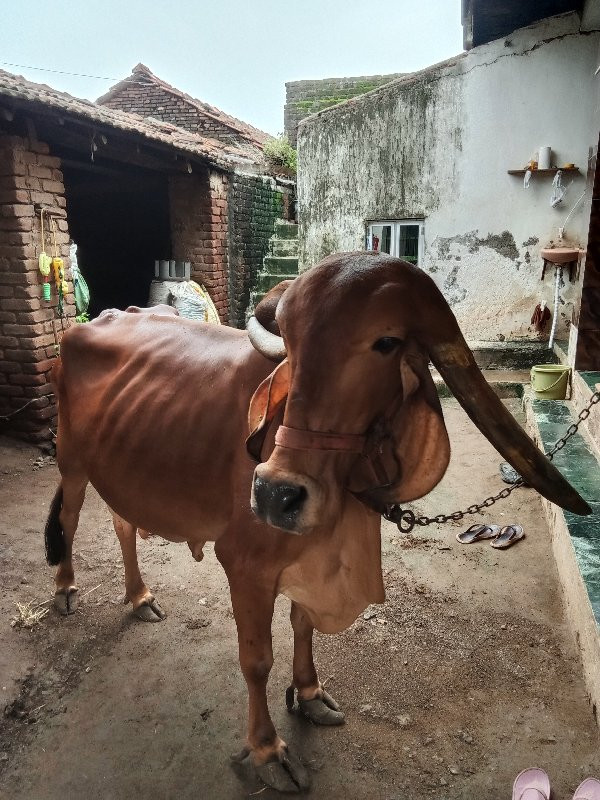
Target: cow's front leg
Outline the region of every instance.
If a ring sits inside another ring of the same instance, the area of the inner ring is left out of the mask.
[[[277,734],[269,713],[266,691],[269,674],[273,663],[271,628],[275,596],[274,592],[250,585],[247,574],[236,579],[229,575],[232,603],[238,634],[240,664],[248,688],[249,706],[249,715],[247,745],[234,760],[240,760],[251,754],[258,776],[270,787],[283,792],[297,792],[308,788],[310,784],[308,772],[298,759],[290,753],[286,744]]]
[[[132,602],[135,615],[142,620],[148,622],[160,622],[167,616],[145,584],[141,575],[137,559],[136,542],[137,528],[112,511],[114,528],[120,543],[123,558],[125,573],[125,602]]]
[[[288,710],[292,710],[294,703],[294,689],[297,689],[299,710],[314,723],[324,725],[338,725],[343,724],[345,718],[337,703],[324,689],[318,678],[313,659],[312,642],[314,629],[305,611],[292,601],[290,617],[294,635],[293,676],[293,685],[287,690],[286,699]]]

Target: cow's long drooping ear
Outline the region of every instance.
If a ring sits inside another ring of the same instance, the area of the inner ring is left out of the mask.
[[[376,507],[415,500],[431,491],[443,477],[448,465],[450,454],[450,445],[437,392],[429,370],[429,359],[423,349],[413,341],[408,341],[401,359],[402,397],[398,399],[397,410],[389,423],[389,435],[381,443],[379,458],[381,471],[377,483],[388,483],[366,492],[368,497]]]
[[[289,364],[285,359],[257,388],[250,402],[248,414],[248,424],[250,433],[246,441],[247,451],[257,462],[261,460],[261,451],[270,425],[279,409],[284,406],[289,389]]]
[[[257,305],[253,316],[248,320],[247,329],[249,337],[254,347],[266,357],[272,360],[279,361],[286,357],[285,346],[277,323],[276,316],[277,307],[282,295],[292,282],[290,279],[281,282],[271,289]]]
[[[509,462],[528,484],[549,500],[574,513],[584,515],[592,513],[590,507],[523,430],[482,375],[447,302],[431,278],[422,272],[410,270],[411,286],[404,295],[404,304],[414,310],[413,329],[415,336],[427,347],[431,360],[456,398],[473,422],[504,458]]]

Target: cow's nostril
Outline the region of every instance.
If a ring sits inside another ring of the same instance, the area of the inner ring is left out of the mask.
[[[294,532],[297,527],[298,520],[308,496],[307,488],[302,485],[271,482],[255,474],[254,483],[254,496],[253,509],[258,516],[272,525]]]
[[[298,511],[304,503],[307,496],[307,492],[305,486],[293,486],[283,485],[280,502],[281,511],[285,514],[292,514]]]

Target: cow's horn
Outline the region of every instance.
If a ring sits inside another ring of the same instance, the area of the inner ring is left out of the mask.
[[[458,328],[452,312],[446,306],[452,317],[455,329],[451,338],[444,341],[430,342],[429,349],[431,359],[455,397],[475,424],[507,461],[514,467],[527,483],[549,500],[574,513],[584,516],[591,513],[590,507],[534,443],[516,421],[484,378],[476,364],[474,357]]]
[[[247,323],[247,331],[252,345],[264,356],[274,361],[282,361],[286,356],[286,351],[284,341],[282,337],[272,333],[265,328],[260,323],[255,316],[251,316]]]

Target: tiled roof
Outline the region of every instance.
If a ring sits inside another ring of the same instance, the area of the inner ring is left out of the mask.
[[[179,98],[195,108],[202,114],[210,118],[241,136],[255,146],[261,149],[264,144],[273,137],[265,132],[258,129],[253,126],[227,114],[221,110],[195,98],[168,84],[157,76],[145,65],[140,63],[133,68],[131,75],[110,88],[108,92],[99,98],[96,102],[103,105],[108,102],[125,88],[132,83],[152,85],[158,86],[175,97]]]
[[[106,107],[85,99],[80,99],[42,84],[33,83],[20,76],[0,70],[0,102],[4,99],[9,99],[11,107],[26,107],[36,110],[41,108],[54,110],[73,117],[122,131],[126,133],[135,134],[151,143],[169,146],[176,150],[188,155],[200,157],[217,166],[231,168],[237,164],[252,164],[255,160],[251,155],[252,148],[240,147],[197,134],[193,134],[171,124]]]

